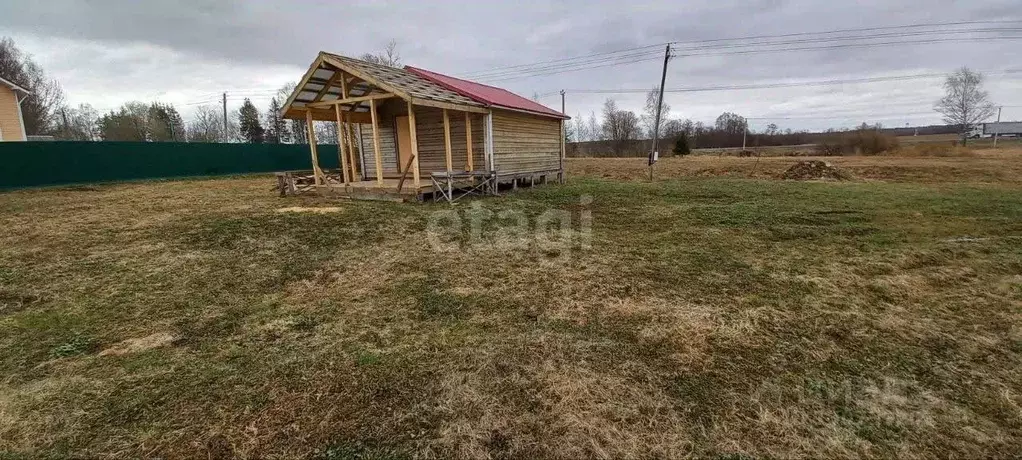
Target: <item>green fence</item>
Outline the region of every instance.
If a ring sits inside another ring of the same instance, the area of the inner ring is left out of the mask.
[[[128,142],[0,142],[0,189],[65,184],[91,183],[145,179],[225,175],[311,169],[309,145],[271,144],[152,143]],[[321,168],[338,168],[337,145],[318,145],[318,152]]]

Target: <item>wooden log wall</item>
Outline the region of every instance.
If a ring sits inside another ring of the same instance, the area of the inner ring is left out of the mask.
[[[420,169],[426,178],[430,172],[446,171],[446,158],[444,138],[442,109],[415,106],[420,160]],[[465,171],[467,166],[467,150],[465,117],[464,112],[448,110],[450,124],[453,171]],[[486,170],[484,139],[485,114],[472,113],[473,159],[475,170],[480,171]]]
[[[561,143],[560,120],[511,111],[495,109],[493,113],[493,143],[495,167],[500,174],[558,170],[560,166]]]

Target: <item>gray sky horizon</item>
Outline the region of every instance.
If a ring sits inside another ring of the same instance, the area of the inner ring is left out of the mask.
[[[221,92],[228,91],[230,109],[249,96],[263,112],[276,87],[299,79],[320,50],[353,56],[382,50],[390,40],[396,40],[403,63],[459,77],[498,68],[664,43],[939,22],[1021,20],[1013,24],[962,26],[997,30],[946,35],[966,41],[743,54],[689,55],[683,50],[670,62],[666,88],[684,88],[948,73],[964,65],[987,74],[986,88],[995,104],[1004,105],[1004,120],[1022,120],[1022,73],[1005,72],[1021,68],[1022,16],[1017,0],[933,1],[906,0],[845,2],[762,0],[746,2],[594,2],[572,1],[552,3],[372,2],[347,5],[317,1],[278,1],[196,0],[173,4],[169,2],[59,0],[48,2],[7,2],[0,6],[0,36],[9,36],[63,86],[70,104],[89,103],[103,113],[131,100],[172,102],[187,120],[198,105],[218,105]],[[807,87],[667,93],[671,117],[711,123],[721,112],[730,111],[750,118],[751,128],[758,130],[773,122],[783,128],[816,130],[879,122],[888,127],[941,123],[932,103],[942,95],[940,76],[920,79]],[[538,93],[542,104],[560,110],[559,89],[568,89],[566,110],[570,116],[598,114],[605,98],[613,97],[621,108],[641,112],[645,94],[581,94],[570,90],[650,88],[659,83],[662,56],[633,63],[511,79],[478,79],[529,98]]]

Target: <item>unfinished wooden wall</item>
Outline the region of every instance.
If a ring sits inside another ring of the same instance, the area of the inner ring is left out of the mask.
[[[446,159],[442,109],[420,106],[415,107],[420,170],[425,182],[431,172],[446,171]],[[380,144],[385,178],[395,178],[400,177],[397,161],[395,118],[407,115],[407,104],[402,100],[389,100],[378,105],[378,122],[380,126]],[[465,112],[448,110],[450,124],[453,168],[456,172],[465,170],[467,165],[467,152]],[[483,114],[471,113],[473,145],[473,157],[474,169],[478,171],[486,170],[485,153],[485,118]],[[367,179],[375,179],[375,169],[372,130],[371,124],[361,124],[361,144],[363,148],[363,160]]]
[[[430,172],[446,171],[446,159],[442,110],[430,107],[415,107],[419,156],[420,154],[420,170],[425,178]],[[465,112],[449,110],[448,114],[450,122],[453,170],[462,171],[466,170],[467,160],[467,150],[465,116]],[[485,171],[487,167],[485,160],[485,118],[483,114],[471,113],[473,145],[473,157],[474,169],[478,171]]]
[[[561,149],[560,120],[511,111],[494,109],[493,114],[493,136],[494,164],[499,174],[521,173],[559,170]]]
[[[380,132],[380,149],[382,160],[382,167],[385,178],[399,177],[397,162],[396,135],[394,120],[396,116],[405,114],[406,110],[401,108],[403,101],[397,100],[384,100],[377,103],[377,113]],[[366,123],[361,125],[362,166],[364,165],[365,176],[367,180],[376,178],[372,124]]]

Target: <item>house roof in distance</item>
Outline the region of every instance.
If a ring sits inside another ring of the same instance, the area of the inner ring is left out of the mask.
[[[405,65],[406,70],[442,86],[486,105],[527,112],[538,115],[562,119],[569,119],[564,114],[506,90],[492,86],[457,78],[423,69]]]

